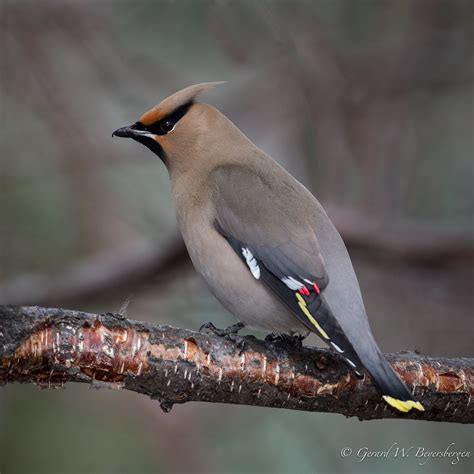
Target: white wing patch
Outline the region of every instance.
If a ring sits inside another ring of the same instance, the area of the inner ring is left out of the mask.
[[[242,253],[251,272],[255,279],[259,279],[260,277],[260,269],[256,259],[255,258],[252,253],[248,248],[242,248]]]
[[[294,290],[298,290],[304,286],[305,285],[301,282],[290,276],[282,277],[282,281],[289,289]]]
[[[338,345],[333,342],[331,342],[331,344],[335,350],[336,349],[339,353],[343,353],[344,352]]]
[[[348,363],[349,363],[352,368],[356,368],[356,364],[353,363],[349,358],[345,358]]]

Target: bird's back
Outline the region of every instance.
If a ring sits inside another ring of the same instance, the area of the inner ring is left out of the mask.
[[[334,312],[343,324],[347,321],[348,331],[354,318],[367,319],[358,281],[345,245],[339,233],[314,195],[302,184],[275,161],[259,150],[252,152],[252,156],[243,158],[239,165],[234,164],[218,166],[210,176],[213,201],[216,207],[222,209],[232,209],[233,213],[238,215],[239,221],[249,227],[256,227],[266,229],[259,238],[264,239],[270,233],[275,238],[290,236],[297,241],[306,242],[321,254],[330,282],[324,293]],[[305,264],[311,267],[311,257],[316,261],[317,254],[311,256],[300,247],[305,259]]]

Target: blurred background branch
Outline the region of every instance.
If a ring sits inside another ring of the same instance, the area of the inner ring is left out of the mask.
[[[115,295],[119,297],[124,294],[131,294],[138,288],[142,290],[147,285],[155,285],[167,279],[175,272],[189,266],[188,257],[184,244],[179,236],[176,241],[160,249],[146,248],[142,245],[128,246],[124,250],[113,251],[85,259],[72,265],[68,270],[51,276],[38,274],[18,276],[12,281],[0,286],[0,302],[6,304],[34,304],[46,306],[54,304],[59,305],[65,305],[80,301],[111,297]]]
[[[148,325],[109,313],[100,315],[48,308],[0,306],[0,384],[17,382],[33,383],[46,388],[58,388],[69,382],[91,383],[97,387],[122,388],[145,394],[160,401],[162,409],[169,412],[173,405],[194,401],[201,401],[338,413],[366,420],[395,417],[428,421],[474,423],[474,412],[470,406],[474,388],[474,359],[452,359],[428,357],[413,353],[402,353],[390,356],[389,360],[403,380],[410,385],[426,409],[423,413],[413,410],[406,415],[390,408],[380,399],[367,375],[362,381],[355,378],[337,354],[326,350],[313,350],[288,341],[272,342],[237,336],[237,341],[213,335],[205,335],[187,330]]]
[[[0,285],[0,304],[53,306],[71,304],[86,300],[108,298],[137,290],[142,290],[147,286],[161,284],[172,275],[190,268],[189,257],[180,236],[176,236],[169,244],[159,248],[146,248],[142,245],[131,245],[117,251],[105,252],[98,256],[88,258],[74,264],[68,270],[51,275],[22,275]],[[340,231],[349,249],[361,250],[370,257],[432,267],[451,267],[462,266],[474,262],[474,246],[471,241],[463,236],[419,226],[404,227],[398,223],[388,227],[375,219],[347,210],[326,206],[329,215]]]

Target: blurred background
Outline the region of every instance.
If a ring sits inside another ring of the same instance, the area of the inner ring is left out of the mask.
[[[310,188],[325,206],[347,242],[360,281],[373,331],[384,353],[415,349],[437,356],[474,356],[472,341],[473,287],[473,143],[474,3],[470,0],[295,0],[291,1],[219,0],[92,1],[0,0],[1,166],[0,303],[59,306],[96,312],[117,311],[128,303],[128,317],[193,329],[210,320],[222,328],[233,321],[195,275],[178,235],[165,167],[145,148],[131,141],[111,139],[111,131],[130,123],[169,94],[185,86],[204,81],[229,81],[201,98],[221,109],[255,142]],[[359,460],[340,457],[341,448],[384,450],[394,444],[442,451],[452,442],[458,450],[473,450],[473,429],[466,426],[395,420],[363,422],[334,415],[226,405],[185,404],[164,415],[157,403],[137,394],[69,385],[62,391],[43,391],[31,386],[0,387],[0,473],[166,473],[473,472],[474,457],[453,465],[446,459],[432,459],[423,467],[413,458]]]

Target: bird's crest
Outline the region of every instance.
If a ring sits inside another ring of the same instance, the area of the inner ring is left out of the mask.
[[[209,82],[193,85],[183,89],[171,95],[140,117],[139,122],[146,126],[150,125],[158,121],[167,116],[180,107],[193,101],[197,95],[225,82],[224,80],[220,82]]]

